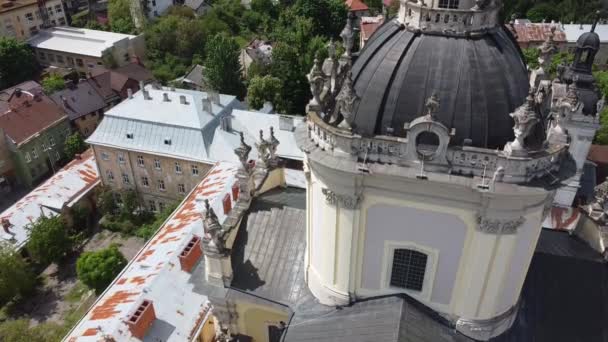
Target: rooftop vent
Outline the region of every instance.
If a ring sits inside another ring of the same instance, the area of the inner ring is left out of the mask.
[[[128,88],[127,91],[128,99],[132,99],[133,97],[133,90],[130,88]]]
[[[134,134],[131,132],[130,132],[126,134],[127,139],[132,139],[134,138]]]
[[[179,96],[180,102],[180,104],[187,105],[189,104],[186,99],[186,96],[182,95]]]
[[[168,93],[163,93],[163,102],[171,102],[171,101],[169,97]]]
[[[230,115],[228,115],[220,118],[220,127],[223,131],[230,132],[232,131],[232,119]]]
[[[181,268],[184,271],[190,273],[200,258],[202,254],[201,244],[200,246],[201,238],[198,236],[194,235],[180,254],[179,257]]]
[[[164,140],[164,144],[167,145],[171,145],[172,143],[171,139],[169,138],[165,138]]]
[[[209,91],[207,95],[208,95],[208,97],[211,101],[213,104],[220,105],[220,98],[219,93],[218,93],[214,91]]]
[[[143,300],[134,313],[130,315],[127,324],[132,335],[138,339],[143,340],[150,327],[151,327],[156,319],[155,310],[154,310],[152,301],[148,300]]]
[[[212,104],[209,98],[208,97],[202,99],[202,108],[204,112],[211,113],[212,115]]]
[[[295,129],[294,125],[294,121],[293,117],[285,116],[280,116],[279,119],[279,129],[285,131],[292,131]]]

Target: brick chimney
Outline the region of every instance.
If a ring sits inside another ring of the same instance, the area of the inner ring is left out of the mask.
[[[3,229],[6,233],[11,234],[10,229],[12,225],[9,219],[5,218],[2,218],[1,220],[1,224]]]
[[[152,301],[144,299],[141,304],[137,308],[137,310],[130,315],[127,322],[129,329],[133,336],[141,340],[143,340],[146,334],[156,319],[155,310],[154,310]]]
[[[202,255],[201,240],[199,236],[194,235],[186,246],[182,251],[179,256],[181,268],[183,270],[190,273]]]

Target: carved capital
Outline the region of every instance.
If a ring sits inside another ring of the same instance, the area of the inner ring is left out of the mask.
[[[323,195],[326,197],[326,202],[331,205],[335,206],[339,206],[344,208],[353,210],[354,209],[358,209],[361,201],[361,196],[352,196],[348,195],[338,194],[324,187],[322,190]]]
[[[485,217],[478,215],[477,220],[478,225],[477,230],[489,234],[516,234],[518,229],[525,221],[525,217],[520,217],[516,219],[511,220],[507,220],[493,219]]]

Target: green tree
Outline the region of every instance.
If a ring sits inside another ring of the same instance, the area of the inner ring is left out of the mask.
[[[105,187],[102,187],[97,190],[97,208],[102,215],[110,215],[114,214],[117,209],[116,202],[114,198],[114,193],[110,189]]]
[[[97,251],[83,253],[78,259],[76,267],[78,277],[83,283],[92,288],[99,294],[104,290],[121,271],[126,266],[127,261],[115,244],[107,248]]]
[[[126,190],[121,193],[122,204],[121,207],[121,217],[127,220],[134,221],[135,219],[135,215],[136,211],[139,206],[139,204],[136,192],[133,190]]]
[[[313,21],[313,34],[330,37],[338,37],[345,25],[348,13],[348,9],[344,0],[297,0],[293,7],[296,13],[297,14],[310,19]]]
[[[133,33],[136,31],[134,23],[131,14],[128,0],[109,0],[108,5],[108,17],[110,25],[110,29],[114,32],[121,33]]]
[[[2,243],[4,244],[0,244],[0,304],[4,304],[11,300],[17,296],[22,296],[28,294],[34,289],[36,282],[36,277],[29,266],[12,246]],[[1,337],[0,340],[5,341]]]
[[[538,59],[540,54],[540,50],[537,48],[526,48],[521,50],[523,51],[524,59],[530,70],[538,69],[539,65]]]
[[[7,342],[37,342],[60,341],[66,333],[64,327],[54,323],[44,323],[34,326],[30,326],[30,319],[25,318],[14,320],[9,320],[0,324],[0,341]]]
[[[228,37],[222,34],[217,34],[207,43],[206,52],[206,58],[204,64],[207,79],[211,87],[220,92],[226,94],[236,95],[239,99],[243,99],[245,94],[245,87],[242,78],[242,70],[239,58],[240,50],[238,45],[233,38]]]
[[[67,158],[71,160],[78,154],[83,153],[89,147],[84,140],[79,132],[75,132],[68,136],[65,141],[64,146],[64,152]]]
[[[0,89],[4,89],[25,81],[32,79],[37,73],[39,66],[32,51],[25,42],[20,42],[12,38],[0,37]]]
[[[65,223],[61,216],[57,215],[52,217],[41,217],[29,227],[30,231],[29,241],[27,243],[27,249],[33,260],[45,265],[54,262],[60,261],[72,248],[72,241]]]
[[[65,80],[60,76],[56,74],[51,74],[42,80],[42,85],[45,93],[50,95],[57,91],[65,89]]]
[[[600,124],[601,126],[596,135],[594,143],[601,145],[608,145],[608,108],[605,108],[600,114]],[[597,85],[603,96],[608,97],[608,71],[599,71],[594,73],[595,80]]]
[[[247,100],[250,108],[253,109],[258,110],[262,108],[266,102],[270,102],[276,107],[275,103],[279,103],[280,101],[282,82],[278,78],[267,75],[260,77],[256,76],[250,80],[247,95]]]
[[[526,17],[533,22],[542,22],[543,20],[548,21],[555,20],[559,20],[560,13],[559,12],[554,4],[544,3],[539,3],[527,11]]]
[[[553,77],[557,76],[558,68],[561,65],[568,66],[566,65],[571,65],[574,60],[574,55],[570,53],[566,52],[559,52],[553,56],[551,63],[549,67],[549,74]]]

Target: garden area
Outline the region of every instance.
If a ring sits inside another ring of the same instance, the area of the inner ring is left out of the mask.
[[[172,206],[161,213],[150,213],[139,209],[134,192],[113,193],[105,189],[99,189],[96,195],[97,207],[90,209],[84,206],[75,207],[67,214],[41,218],[30,226],[30,238],[23,251],[17,251],[7,244],[0,245],[0,342],[34,342],[60,341],[87,311],[97,298],[115,278],[173,211],[176,206]]]

